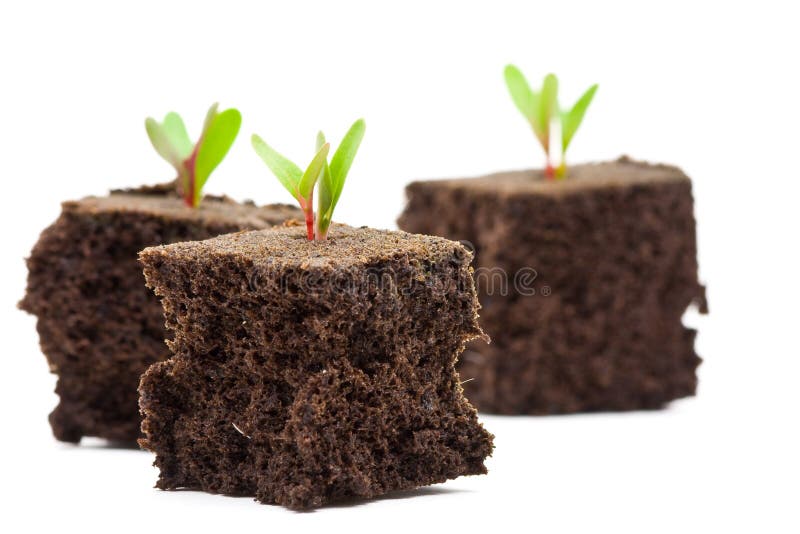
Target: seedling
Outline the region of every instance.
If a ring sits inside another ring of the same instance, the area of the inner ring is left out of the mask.
[[[218,113],[218,104],[214,103],[207,113],[203,129],[197,142],[192,145],[182,118],[175,112],[168,113],[161,124],[149,116],[144,123],[151,142],[158,153],[177,170],[177,187],[186,204],[191,207],[198,207],[202,194],[202,190],[211,173],[224,158],[237,136],[241,123],[241,113],[233,108]]]
[[[328,157],[330,146],[322,132],[317,133],[316,154],[304,172],[295,164],[280,154],[254,133],[251,139],[253,148],[282,184],[298,202],[305,216],[308,240],[326,240],[334,210],[342,192],[346,178],[364,135],[365,131],[365,122],[361,118],[351,126],[328,164]],[[319,181],[318,204],[316,218],[313,206],[313,191]]]
[[[536,92],[532,90],[527,80],[518,68],[513,65],[507,65],[504,72],[506,84],[516,106],[523,115],[528,120],[546,155],[545,175],[550,179],[565,178],[567,170],[565,156],[568,147],[581,123],[598,87],[597,83],[591,86],[569,110],[560,109],[558,101],[558,78],[553,74],[549,74],[545,77],[540,91]],[[552,166],[553,146],[551,135],[552,125],[557,122],[560,124],[561,142],[557,149],[560,150],[560,163],[557,169]]]

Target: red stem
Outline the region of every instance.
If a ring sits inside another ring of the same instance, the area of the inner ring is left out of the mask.
[[[555,170],[550,161],[548,159],[547,164],[545,170],[545,174],[546,178],[550,180],[554,180],[556,176]]]
[[[305,211],[305,218],[307,233],[308,240],[314,240],[314,219],[313,210],[310,209]]]
[[[184,165],[188,172],[188,176],[186,178],[186,183],[184,185],[183,195],[185,204],[190,207],[196,207],[195,200],[195,167],[198,143],[195,147],[190,157],[185,160]]]
[[[298,201],[303,212],[304,212],[307,231],[307,236],[308,240],[314,240],[314,222],[313,201],[313,197],[307,200],[301,197],[298,197]]]

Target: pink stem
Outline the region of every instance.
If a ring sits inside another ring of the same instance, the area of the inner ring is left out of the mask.
[[[550,161],[548,159],[547,164],[545,170],[545,174],[546,178],[550,180],[554,180],[556,176],[554,167],[552,165]]]
[[[196,207],[195,200],[195,167],[198,143],[189,158],[184,161],[184,165],[188,172],[186,179],[187,183],[184,186],[183,196],[185,204],[190,207]]]
[[[307,231],[307,236],[308,240],[314,240],[314,223],[313,200],[313,196],[307,200],[302,198],[298,198],[299,204],[305,215],[305,220]]]

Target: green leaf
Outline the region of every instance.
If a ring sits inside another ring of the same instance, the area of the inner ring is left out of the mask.
[[[542,114],[542,94],[532,90],[527,80],[519,69],[516,66],[508,64],[504,71],[504,75],[507,87],[515,104],[518,109],[528,121],[532,128],[538,140],[546,151],[549,143],[549,119]]]
[[[329,172],[326,176],[323,172],[319,182],[318,207],[318,215],[317,220],[318,226],[322,231],[328,228],[333,208],[332,204],[333,192],[333,186]]]
[[[556,116],[558,112],[558,82],[557,77],[553,74],[548,74],[544,79],[538,104],[539,108],[537,119],[538,126],[541,131],[545,132],[543,144],[546,151],[549,151],[550,131],[550,126],[552,121]]]
[[[251,142],[254,149],[282,184],[290,193],[295,199],[300,200],[298,188],[303,172],[298,166],[280,154],[271,147],[257,135],[253,134],[251,138]]]
[[[213,103],[210,107],[207,113],[206,117],[204,121],[203,132],[207,131],[211,123],[217,115],[218,103]]]
[[[583,94],[569,111],[561,113],[562,143],[562,150],[565,152],[577,130],[581,124],[587,110],[592,101],[595,94],[598,88],[598,84],[592,86]]]
[[[330,145],[326,142],[316,154],[307,168],[298,185],[298,194],[306,201],[311,201],[314,187],[326,163]]]
[[[365,132],[365,123],[363,119],[359,119],[350,128],[342,140],[332,159],[329,171],[323,175],[320,181],[318,214],[316,222],[318,238],[324,239],[332,220],[333,213],[343,190],[347,175],[359,148]]]
[[[330,206],[332,199],[333,191],[333,187],[329,163],[326,161],[319,179],[318,198],[318,210],[320,214],[324,214]],[[316,145],[318,151],[326,142],[324,133],[320,131],[317,136]]]
[[[183,121],[179,114],[170,111],[165,117],[162,126],[167,137],[175,148],[184,162],[192,153],[194,146],[190,139]]]
[[[529,121],[533,121],[537,112],[536,95],[532,90],[528,82],[522,73],[516,66],[510,64],[505,67],[504,74],[507,87],[514,103],[518,109]]]
[[[162,124],[159,124],[155,119],[148,117],[145,122],[146,130],[151,143],[161,157],[171,164],[179,173],[181,171],[184,159],[181,155],[181,151],[173,142]]]
[[[330,165],[330,171],[332,187],[332,193],[331,204],[329,210],[331,213],[335,207],[342,192],[346,178],[364,136],[366,127],[364,119],[358,119],[350,128],[345,135],[333,156]]]
[[[232,108],[216,114],[216,103],[207,116],[203,133],[198,143],[196,158],[194,163],[195,181],[194,185],[195,205],[199,200],[201,191],[211,173],[224,158],[232,145],[239,131],[242,119],[239,111]]]

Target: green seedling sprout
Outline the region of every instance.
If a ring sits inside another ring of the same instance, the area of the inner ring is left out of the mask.
[[[251,141],[254,149],[282,184],[297,201],[304,213],[308,240],[326,240],[334,210],[342,192],[346,178],[365,133],[365,121],[360,119],[353,124],[345,135],[329,163],[328,158],[330,146],[322,132],[318,133],[316,143],[316,154],[304,172],[295,164],[277,152],[257,135],[253,134]],[[315,216],[313,204],[313,191],[318,182],[318,208]]]
[[[521,71],[513,65],[507,65],[504,74],[507,86],[515,105],[530,124],[546,155],[545,176],[550,179],[565,178],[567,170],[565,156],[568,147],[581,123],[598,87],[597,83],[591,86],[569,110],[561,110],[558,101],[558,78],[553,74],[549,74],[545,77],[540,92],[533,91]],[[551,137],[552,124],[557,121],[560,123],[561,138],[560,149],[560,163],[557,169],[552,166],[553,143]]]
[[[194,208],[199,205],[202,195],[202,190],[211,173],[224,158],[237,136],[242,121],[240,112],[233,108],[218,112],[218,104],[214,103],[208,111],[201,134],[197,142],[192,145],[182,118],[175,112],[169,112],[161,123],[150,117],[145,120],[146,130],[152,144],[158,153],[177,170],[177,187],[186,205]]]

